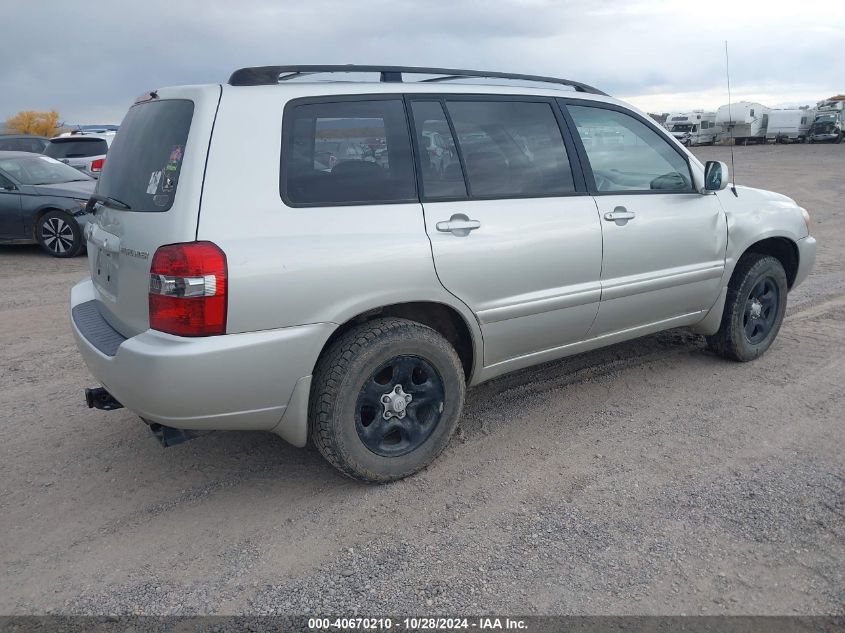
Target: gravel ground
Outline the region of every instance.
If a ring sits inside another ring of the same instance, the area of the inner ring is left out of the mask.
[[[777,343],[760,361],[732,364],[707,353],[702,337],[676,330],[509,375],[471,390],[458,437],[434,465],[416,477],[389,486],[367,487],[341,477],[312,450],[299,450],[266,433],[215,433],[164,451],[132,413],[86,410],[80,389],[94,384],[74,347],[65,315],[69,287],[84,274],[85,262],[52,260],[31,247],[0,247],[0,535],[0,613],[181,614],[404,614],[505,612],[527,614],[845,614],[845,356],[845,178],[845,145],[736,147],[738,182],[787,193],[811,211],[820,245],[818,262],[810,279],[790,296],[790,309]],[[728,147],[696,149],[701,158],[727,159]]]

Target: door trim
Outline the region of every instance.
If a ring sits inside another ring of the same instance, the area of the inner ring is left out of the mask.
[[[714,279],[721,279],[724,273],[725,263],[718,260],[699,265],[681,267],[655,273],[637,275],[626,277],[619,277],[605,281],[602,286],[602,301],[617,299],[673,287]]]
[[[602,290],[600,281],[586,284],[582,284],[582,288],[555,295],[537,298],[528,299],[500,306],[479,310],[477,315],[481,324],[490,324],[511,319],[535,315],[599,302],[602,295]]]

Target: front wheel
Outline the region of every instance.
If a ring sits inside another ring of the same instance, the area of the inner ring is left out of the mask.
[[[46,213],[38,220],[35,231],[37,241],[43,250],[54,257],[67,258],[77,256],[82,248],[83,243],[82,232],[75,219],[63,211],[54,210]]]
[[[316,368],[310,403],[311,438],[318,450],[330,463],[347,476],[366,482],[385,483],[406,477],[426,467],[444,450],[457,426],[465,397],[465,383],[462,365],[452,345],[433,329],[415,322],[396,318],[383,318],[364,323],[345,333],[323,354]]]
[[[785,314],[788,288],[786,275],[781,263],[774,257],[753,253],[741,257],[730,281],[720,329],[715,335],[707,337],[710,348],[718,354],[730,359],[743,362],[755,359],[764,353],[776,338]]]

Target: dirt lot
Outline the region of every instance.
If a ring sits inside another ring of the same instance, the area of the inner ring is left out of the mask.
[[[765,357],[751,364],[733,364],[708,354],[700,337],[678,330],[506,376],[471,391],[458,439],[430,469],[408,481],[369,488],[341,477],[313,452],[295,449],[268,433],[216,433],[165,451],[132,413],[89,411],[82,402],[82,387],[94,385],[74,346],[65,314],[69,287],[84,274],[85,260],[56,261],[29,247],[0,247],[0,613],[397,613],[845,614],[845,144],[735,148],[739,183],[786,192],[810,210],[821,249],[812,277],[791,295],[789,311],[778,341]],[[729,159],[727,147],[695,150],[703,158]]]

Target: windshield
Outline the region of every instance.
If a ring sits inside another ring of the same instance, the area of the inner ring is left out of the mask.
[[[672,128],[672,132],[688,132],[693,131],[693,124],[675,124]]]
[[[817,116],[815,123],[835,122],[836,118],[835,115],[824,115],[822,116]]]
[[[123,121],[110,149],[96,190],[100,196],[120,200],[130,211],[151,212],[161,212],[169,210],[173,203],[184,158],[187,139],[193,115],[194,103],[189,100],[154,100],[132,106]]]
[[[79,171],[52,158],[44,156],[34,156],[32,157],[8,158],[0,160],[0,169],[15,180],[24,185],[49,185],[77,181],[86,181],[91,179]]]

